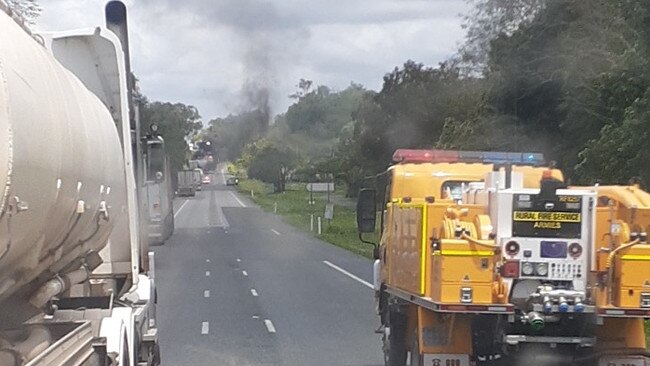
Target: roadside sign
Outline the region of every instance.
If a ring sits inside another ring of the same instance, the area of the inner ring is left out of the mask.
[[[334,192],[334,183],[308,183],[306,187],[307,191],[312,192]]]

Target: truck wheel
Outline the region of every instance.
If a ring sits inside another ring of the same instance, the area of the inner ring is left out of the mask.
[[[407,354],[406,343],[405,339],[406,333],[407,318],[405,314],[393,311],[390,311],[388,318],[388,332],[384,332],[384,348],[385,362],[386,366],[406,366]]]
[[[160,351],[160,349],[158,343],[155,343],[152,348],[151,366],[159,366],[161,362]]]

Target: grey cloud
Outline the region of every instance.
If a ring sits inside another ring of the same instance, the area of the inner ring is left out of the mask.
[[[375,89],[381,87],[382,75],[409,58],[434,65],[450,56],[463,35],[458,14],[466,11],[469,5],[463,0],[126,0],[131,18],[133,61],[144,93],[154,100],[178,101],[197,106],[206,120],[250,108],[266,90],[273,113],[282,113],[291,101],[286,97],[292,93],[299,78],[306,78],[339,89],[345,88],[351,80]],[[105,0],[39,0],[44,8],[42,19],[47,28],[65,29],[92,26],[100,23]]]
[[[165,11],[178,12],[178,11],[189,12],[196,15],[197,20],[204,24],[211,25],[221,25],[230,27],[241,32],[270,31],[293,29],[302,27],[296,22],[297,18],[286,12],[280,12],[274,3],[270,1],[242,0],[216,0],[212,1],[198,0],[188,0],[184,1],[172,0],[145,0],[141,2],[147,6],[154,6],[160,9],[164,7]]]
[[[179,11],[193,14],[199,26],[219,31],[225,27],[232,31],[237,39],[237,49],[245,75],[240,91],[241,101],[240,108],[244,110],[257,109],[263,112],[267,117],[267,124],[270,120],[272,103],[280,97],[283,91],[277,90],[278,80],[285,68],[300,56],[300,46],[308,37],[308,31],[301,24],[296,17],[285,11],[280,12],[274,3],[268,1],[240,0],[201,1],[193,0],[181,2],[170,0],[163,1],[168,10]],[[155,3],[160,6],[159,0]]]

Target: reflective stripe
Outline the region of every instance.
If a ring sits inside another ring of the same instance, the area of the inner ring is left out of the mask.
[[[460,250],[444,249],[441,251],[434,251],[433,255],[444,256],[475,256],[480,257],[491,256],[495,254],[493,251],[485,250],[476,251],[472,250]]]
[[[428,224],[427,219],[427,206],[422,206],[422,235],[421,258],[421,273],[420,288],[420,292],[423,296],[425,293],[425,284],[426,260],[427,238],[427,228]]]
[[[639,255],[625,254],[627,255],[622,255],[621,258],[623,260],[645,261],[650,261],[650,255]]]

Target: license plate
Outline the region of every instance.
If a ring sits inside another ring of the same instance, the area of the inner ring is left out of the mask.
[[[423,358],[424,360],[423,366],[469,366],[469,356],[462,354],[425,354]]]
[[[600,358],[599,362],[599,366],[648,366],[649,359],[645,357],[639,356],[631,356],[627,357],[615,356],[610,357],[604,357]]]

